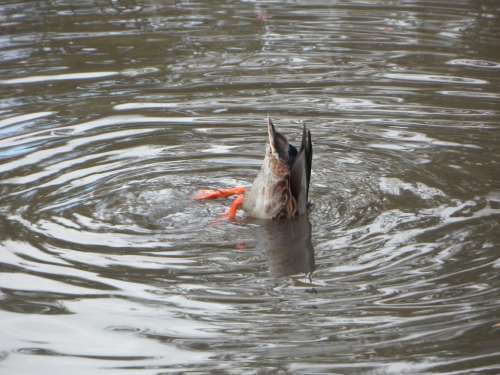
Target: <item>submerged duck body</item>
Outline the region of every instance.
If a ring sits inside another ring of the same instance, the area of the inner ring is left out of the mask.
[[[312,143],[310,131],[303,127],[302,142],[299,150],[288,142],[287,138],[276,130],[272,121],[269,117],[267,126],[268,134],[268,142],[263,163],[250,189],[243,187],[238,187],[230,189],[210,190],[200,191],[194,198],[198,200],[213,199],[238,195],[226,215],[227,219],[234,219],[238,208],[242,207],[250,217],[262,219],[287,219],[307,213],[312,157]]]

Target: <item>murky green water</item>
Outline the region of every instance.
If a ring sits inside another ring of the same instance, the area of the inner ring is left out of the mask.
[[[500,247],[500,5],[499,1],[167,1],[3,1],[0,8],[0,366],[1,374],[81,374],[252,373],[491,374],[500,372]],[[310,218],[282,226],[243,217],[233,224],[216,221],[228,202],[193,203],[191,196],[198,188],[249,185],[257,172],[264,152],[267,113],[295,143],[300,137],[301,121],[306,121],[313,135],[314,151]]]

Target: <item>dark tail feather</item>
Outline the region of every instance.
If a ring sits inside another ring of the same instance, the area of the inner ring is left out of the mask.
[[[305,147],[306,170],[307,184],[307,197],[308,197],[310,182],[311,177],[312,161],[313,150],[312,145],[312,140],[310,131],[308,129],[307,134],[307,144]],[[305,126],[304,124],[304,128],[305,130]]]
[[[307,198],[308,200],[308,195],[310,183],[311,170],[312,166],[312,154],[313,154],[311,134],[309,130],[308,131],[304,122],[303,129],[302,142],[301,146],[300,151],[305,153],[305,162],[306,180],[306,184]]]
[[[302,143],[292,168],[291,167],[290,184],[292,194],[296,200],[297,204],[298,214],[301,215],[305,213],[308,205],[308,195],[311,171],[312,155],[312,148],[311,135],[304,125],[303,132]]]

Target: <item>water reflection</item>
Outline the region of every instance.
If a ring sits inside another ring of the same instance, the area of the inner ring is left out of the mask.
[[[314,259],[314,249],[312,243],[312,228],[311,223],[307,215],[302,216],[289,220],[274,220],[263,222],[261,230],[263,235],[264,245],[267,254],[270,273],[276,277],[302,273],[311,275],[315,268]]]

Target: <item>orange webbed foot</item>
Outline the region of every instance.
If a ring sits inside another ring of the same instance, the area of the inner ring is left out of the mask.
[[[246,187],[238,187],[227,189],[205,190],[201,190],[196,193],[193,197],[193,199],[198,200],[208,200],[222,198],[227,198],[233,195],[242,195],[246,191]]]
[[[225,219],[230,220],[234,220],[236,217],[237,211],[243,204],[244,199],[244,195],[240,193],[232,203],[231,206],[224,216]]]
[[[208,200],[222,198],[227,198],[235,195],[237,196],[232,203],[231,206],[221,219],[228,220],[233,220],[236,218],[237,210],[243,205],[244,195],[246,191],[246,187],[238,186],[240,187],[228,188],[230,189],[202,190],[198,191],[193,197],[193,199],[198,200]]]

